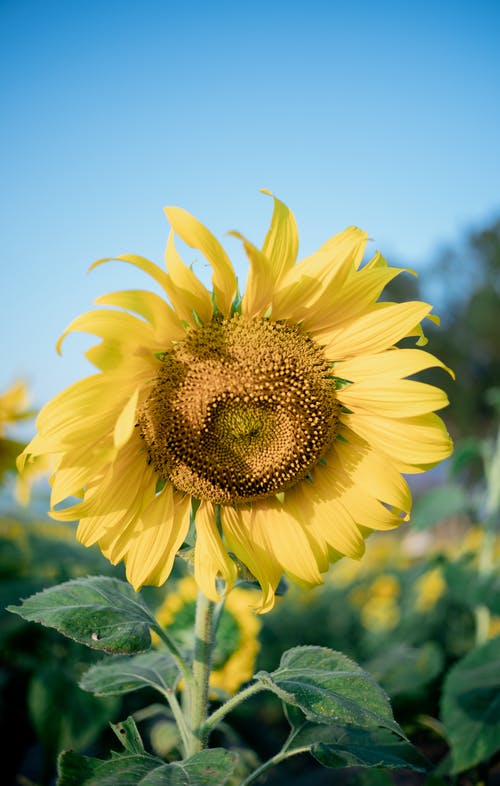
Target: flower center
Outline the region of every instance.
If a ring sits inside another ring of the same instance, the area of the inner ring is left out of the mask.
[[[229,319],[217,320],[193,330],[170,351],[165,354],[150,394],[139,415],[139,428],[146,445],[150,461],[160,477],[195,497],[222,504],[249,502],[284,491],[306,476],[324,454],[336,435],[340,405],[336,399],[334,382],[329,376],[329,367],[321,348],[295,327],[263,319],[248,320],[236,315]]]

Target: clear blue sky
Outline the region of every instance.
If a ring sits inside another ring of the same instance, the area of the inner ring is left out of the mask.
[[[258,189],[270,188],[294,209],[299,225],[302,254],[310,253],[330,235],[353,223],[366,228],[391,261],[423,266],[441,244],[457,240],[467,226],[481,225],[500,211],[500,51],[500,2],[339,2],[335,0],[172,3],[166,0],[0,0],[1,147],[1,252],[2,310],[1,389],[20,376],[29,380],[37,406],[91,369],[80,355],[90,339],[71,337],[61,360],[54,351],[55,340],[73,317],[91,307],[92,299],[103,292],[146,284],[141,275],[117,264],[84,274],[93,259],[133,251],[161,262],[167,231],[162,206],[177,203],[194,213],[219,236],[234,227],[260,243],[268,225],[271,203]],[[228,237],[225,247],[240,261],[237,241]]]

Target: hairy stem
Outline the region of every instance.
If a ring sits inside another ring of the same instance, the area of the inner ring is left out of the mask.
[[[223,718],[237,706],[251,696],[256,694],[261,691],[267,689],[266,686],[260,683],[253,683],[232,697],[223,704],[208,717],[204,725],[204,731],[208,734],[214,729]]]
[[[189,724],[191,732],[190,756],[206,747],[209,731],[206,727],[206,722],[208,711],[208,694],[212,652],[214,643],[213,628],[213,613],[215,604],[211,601],[200,591],[197,600],[195,624],[195,640],[193,670],[193,681],[189,687],[190,694],[187,708],[189,713]]]
[[[249,786],[256,781],[269,769],[287,758],[310,750],[310,746],[304,746],[304,747],[291,750],[287,750],[284,748],[249,775],[241,784],[241,786]]]
[[[178,666],[180,672],[187,684],[191,684],[193,681],[193,675],[188,665],[181,652],[173,640],[159,624],[157,624],[151,628],[165,644],[177,666]]]

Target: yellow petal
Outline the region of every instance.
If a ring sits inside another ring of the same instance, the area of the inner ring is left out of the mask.
[[[231,308],[237,289],[237,283],[233,268],[228,256],[219,242],[205,226],[193,216],[183,209],[176,207],[166,207],[165,212],[173,229],[188,246],[199,249],[209,262],[213,270],[213,275],[212,279],[215,301],[222,314],[226,316],[230,314]]]
[[[333,360],[339,360],[362,354],[382,351],[387,349],[402,338],[429,313],[432,307],[428,304],[420,302],[410,302],[398,304],[377,304],[381,306],[343,326],[330,332],[330,340],[325,349],[326,357]]]
[[[311,256],[303,259],[286,273],[277,287],[273,298],[272,313],[274,319],[291,319],[296,322],[302,321],[310,315],[310,310],[327,289],[340,290],[350,272],[356,269],[362,258],[366,242],[366,233],[355,227],[351,227],[332,238]]]
[[[225,539],[229,549],[244,564],[257,580],[262,588],[261,603],[258,612],[265,613],[274,606],[275,590],[279,582],[282,571],[275,557],[255,537],[254,529],[252,525],[254,516],[250,508],[234,508],[223,506],[222,511],[222,525]]]
[[[323,582],[313,550],[306,534],[304,526],[287,510],[286,503],[282,504],[276,500],[270,498],[262,507],[254,505],[254,520],[253,525],[264,540],[269,551],[281,566],[286,574],[295,582],[305,586],[314,586]]]
[[[330,472],[331,468],[319,463],[313,473],[313,480],[311,484],[305,482],[300,486],[303,496],[302,507],[304,520],[308,522],[308,526],[318,532],[331,547],[341,554],[357,559],[364,553],[364,540],[354,519],[349,510],[343,502],[345,487],[339,483],[339,472]]]
[[[166,484],[163,490],[149,505],[136,523],[125,559],[127,579],[137,592],[144,584],[160,586],[166,581],[171,572],[176,554],[186,537],[189,526],[189,497],[184,498],[183,515],[179,515],[174,502],[174,492],[170,484]]]
[[[192,325],[196,325],[195,313],[200,320],[207,323],[211,321],[213,309],[211,295],[188,266],[183,261],[176,249],[173,232],[169,232],[165,256],[165,263],[170,276],[169,287],[169,297],[180,319],[184,320]]]
[[[165,342],[173,340],[181,340],[185,335],[185,331],[174,312],[160,296],[153,292],[142,290],[127,290],[125,291],[113,292],[99,297],[94,301],[98,305],[114,305],[139,314],[152,325],[157,335],[162,337]]]
[[[88,272],[103,264],[113,261],[119,261],[131,264],[146,273],[162,287],[167,295],[168,275],[158,265],[143,257],[131,254],[125,254],[116,257],[104,258],[98,260],[91,265]]]
[[[114,430],[114,444],[116,448],[120,448],[124,446],[131,436],[134,431],[137,421],[136,415],[138,402],[139,390],[136,389],[122,410],[116,422]]]
[[[377,301],[385,286],[399,274],[404,269],[390,268],[386,265],[370,268],[364,267],[361,271],[350,273],[342,287],[337,286],[335,281],[328,287],[314,305],[314,309],[303,319],[302,326],[320,343],[327,343],[329,339],[329,334],[332,330],[361,315]]]
[[[61,355],[61,345],[67,335],[71,332],[79,331],[93,334],[105,339],[110,339],[114,341],[121,339],[123,343],[128,344],[134,343],[145,346],[155,345],[152,328],[141,320],[125,312],[107,310],[87,312],[75,318],[61,336],[56,344],[57,352]]]
[[[431,354],[419,349],[392,349],[376,354],[361,355],[335,364],[335,372],[340,378],[354,382],[362,382],[379,376],[387,380],[400,379],[417,373],[431,367],[439,367],[445,369],[454,378],[453,372],[449,369],[439,360]]]
[[[267,190],[261,192],[270,196],[274,199],[274,206],[271,224],[263,244],[262,253],[270,262],[273,279],[275,284],[279,281],[283,274],[295,264],[298,251],[298,231],[294,215],[287,206]]]
[[[339,401],[352,412],[380,415],[386,417],[396,418],[417,416],[438,410],[448,405],[448,399],[445,393],[437,387],[420,382],[405,380],[386,380],[381,377],[377,377],[365,382],[355,383],[339,390],[337,394]]]
[[[357,415],[342,414],[342,422],[377,449],[389,457],[396,464],[401,461],[405,466],[404,472],[414,471],[408,468],[414,465],[418,469],[424,466],[432,466],[450,455],[452,451],[452,443],[442,421],[437,415],[431,414],[397,420],[358,413]]]
[[[237,570],[236,566],[227,553],[217,528],[215,520],[215,509],[213,504],[202,501],[196,513],[196,535],[194,569],[195,578],[199,587],[206,596],[216,602],[221,601],[216,584],[217,578],[222,578],[226,583],[226,593],[231,588],[237,576]]]
[[[89,443],[74,449],[68,450],[62,454],[51,480],[51,493],[50,502],[52,508],[59,504],[68,497],[77,495],[83,488],[87,487],[99,477],[112,462],[116,456],[116,450],[111,444],[111,439],[107,447],[99,441],[93,444]]]
[[[249,318],[264,316],[272,300],[274,282],[274,274],[270,260],[238,232],[229,232],[230,235],[236,237],[242,241],[249,261],[249,269],[245,288],[241,303],[242,314]]]
[[[117,454],[113,464],[109,466],[104,476],[97,476],[93,484],[86,493],[83,501],[71,507],[51,512],[52,518],[69,521],[89,516],[110,516],[109,526],[122,518],[130,511],[140,512],[153,499],[157,478],[155,472],[147,462],[139,436],[126,444]]]
[[[371,496],[409,514],[411,510],[411,494],[407,482],[402,476],[386,459],[384,455],[378,452],[371,446],[352,432],[344,432],[348,443],[338,440],[334,446],[334,452],[337,456],[344,471],[351,480],[355,489],[361,489],[363,493]]]

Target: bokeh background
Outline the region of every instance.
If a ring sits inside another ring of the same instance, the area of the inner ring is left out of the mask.
[[[333,568],[324,587],[307,594],[292,591],[261,624],[257,667],[274,669],[283,649],[299,643],[324,644],[348,653],[371,671],[390,694],[397,719],[434,766],[429,782],[424,775],[324,771],[302,758],[270,775],[269,783],[323,786],[334,781],[362,786],[446,786],[450,772],[464,786],[499,784],[498,746],[461,767],[453,757],[463,744],[448,726],[454,684],[462,682],[465,657],[500,658],[499,513],[500,442],[495,443],[500,409],[500,3],[478,0],[407,3],[332,0],[174,3],[169,0],[0,0],[0,200],[2,323],[0,395],[18,380],[25,380],[32,404],[19,399],[19,412],[37,409],[58,391],[91,371],[82,353],[93,340],[72,334],[59,358],[54,343],[70,321],[104,292],[144,286],[141,274],[112,263],[85,275],[94,259],[129,252],[162,261],[168,226],[161,208],[170,203],[187,208],[223,240],[244,286],[246,264],[238,241],[224,234],[236,228],[259,245],[268,227],[272,203],[259,189],[270,188],[297,216],[303,257],[350,223],[365,228],[391,264],[415,269],[420,277],[399,276],[386,297],[430,299],[443,319],[440,329],[429,326],[429,348],[457,372],[454,384],[441,370],[425,377],[448,390],[451,404],[443,414],[457,445],[454,459],[413,482],[416,500],[413,523],[395,536],[375,535],[359,568],[346,560]],[[176,754],[170,719],[154,712],[154,697],[98,700],[80,690],[75,682],[95,656],[51,632],[4,613],[0,619],[0,735],[10,743],[4,770],[9,786],[48,786],[54,783],[56,753],[64,747],[105,757],[114,742],[106,724],[134,711],[150,748],[167,757]],[[21,418],[9,426],[0,422],[0,607],[64,579],[102,571],[120,577],[96,552],[75,543],[73,528],[48,522],[46,479],[33,492],[31,507],[18,505],[11,459],[34,431],[33,418]],[[263,759],[275,752],[287,731],[278,704],[261,700],[240,713],[219,743],[239,747],[243,762],[252,762],[251,746]],[[228,622],[225,656],[257,633],[239,633],[235,620]],[[187,249],[184,255],[201,277],[209,277],[204,261]],[[146,598],[157,609],[164,595],[150,591]],[[500,689],[500,680],[490,668],[490,683]]]

